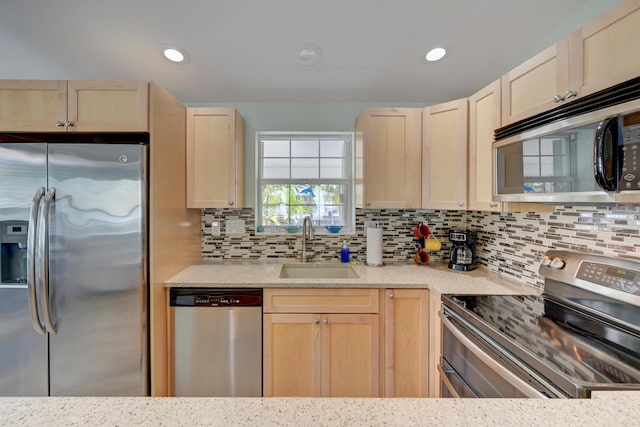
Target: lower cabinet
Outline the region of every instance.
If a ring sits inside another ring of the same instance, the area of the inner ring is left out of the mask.
[[[429,328],[429,291],[425,289],[379,289],[280,288],[264,290],[263,349],[263,396],[332,397],[430,397],[430,377],[434,364],[430,352],[432,343]]]
[[[428,301],[429,291],[425,289],[386,289],[383,296],[384,300],[382,304],[384,312],[384,346],[383,350],[384,366],[384,397],[429,397],[429,366]]]
[[[275,396],[324,397],[378,397],[380,388],[379,371],[380,318],[378,304],[378,290],[368,289],[264,289],[263,353],[263,396]]]

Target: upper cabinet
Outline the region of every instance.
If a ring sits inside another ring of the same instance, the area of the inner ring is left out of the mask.
[[[637,53],[637,44],[640,39],[640,0],[626,0],[572,34],[569,38],[569,45],[570,59],[569,63],[570,77],[581,96],[590,94],[638,76],[640,72],[640,57]]]
[[[235,108],[187,108],[187,208],[241,208],[244,204],[244,120]]]
[[[514,69],[502,77],[502,127],[547,110],[638,76],[640,65],[640,57],[635,52],[637,42],[640,38],[640,0],[626,0],[575,32]]]
[[[472,95],[469,99],[469,152],[468,203],[468,210],[497,211],[502,210],[502,203],[493,201],[493,172],[494,168],[492,146],[494,138],[494,129],[499,128],[501,122],[500,93],[501,95],[500,79]]]
[[[147,81],[68,81],[46,80],[0,80],[0,131],[21,132],[114,132],[149,131],[148,120],[149,86]]]
[[[502,77],[501,81],[502,91],[502,125],[506,125],[547,110],[556,106],[560,103],[576,97],[578,93],[576,89],[569,86],[569,64],[568,40],[566,39],[553,45],[534,57],[517,67]]]
[[[422,207],[428,209],[466,209],[467,189],[467,160],[468,122],[468,102],[466,98],[425,108],[423,112],[423,148]]]
[[[390,208],[421,208],[421,192],[422,108],[376,108],[364,110],[359,116],[356,123],[356,206],[360,207],[381,209]]]

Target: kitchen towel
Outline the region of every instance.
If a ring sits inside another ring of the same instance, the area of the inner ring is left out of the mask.
[[[369,266],[383,266],[382,255],[382,228],[367,228],[366,233],[366,255],[367,259],[366,264]]]

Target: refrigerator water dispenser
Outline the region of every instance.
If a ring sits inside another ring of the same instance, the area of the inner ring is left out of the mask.
[[[27,221],[2,221],[0,224],[0,283],[26,283],[27,279]]]

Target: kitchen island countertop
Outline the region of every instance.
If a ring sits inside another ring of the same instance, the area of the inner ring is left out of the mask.
[[[0,397],[0,423],[4,426],[36,426],[45,425],[68,426],[158,426],[162,425],[249,426],[376,426],[382,425],[402,426],[468,426],[509,425],[606,426],[613,425],[619,427],[640,425],[637,408],[640,404],[640,392],[594,392],[592,399],[405,399],[274,398],[169,398],[133,397]]]
[[[379,267],[370,267],[360,264],[350,264],[359,277],[346,279],[327,278],[297,279],[279,277],[283,262],[235,262],[192,265],[165,282],[165,287],[242,287],[265,288],[299,287],[320,288],[424,288],[442,294],[448,293],[463,294],[538,294],[542,291],[486,270],[481,268],[468,272],[455,271],[447,268],[446,264],[436,262],[426,266],[409,263],[392,264]],[[295,262],[286,262],[286,264],[295,264]]]

